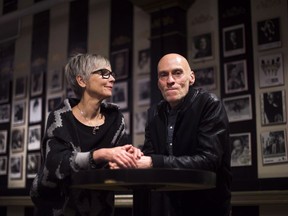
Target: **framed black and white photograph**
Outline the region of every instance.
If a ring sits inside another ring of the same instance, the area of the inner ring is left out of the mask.
[[[29,123],[36,123],[41,121],[42,119],[42,99],[41,97],[37,97],[37,98],[30,99],[29,116]]]
[[[240,60],[242,61],[237,61],[229,62],[224,64],[225,89],[225,93],[227,94],[231,93],[240,92],[248,90],[247,68],[246,64],[246,60]]]
[[[249,133],[236,133],[234,134],[230,134],[231,152],[231,167],[248,166],[252,165],[251,143],[251,134]]]
[[[43,84],[44,76],[43,72],[34,71],[36,72],[32,73],[31,74],[31,79],[30,84],[31,82],[30,89],[30,94],[32,97],[35,96],[41,95],[43,92]]]
[[[285,103],[286,105],[285,97],[285,93],[284,89],[279,91],[273,91],[265,92],[261,94],[261,119],[262,125],[281,124],[286,123],[286,110]]]
[[[10,120],[10,104],[2,104],[4,105],[0,105],[0,123],[8,123]]]
[[[245,28],[244,24],[240,24],[240,25],[233,26],[224,28],[223,31],[223,45],[224,57],[232,56],[236,55],[243,54],[246,52],[245,37]]]
[[[26,76],[24,77],[18,77],[15,79],[14,92],[14,99],[21,99],[26,97],[27,87],[27,78]]]
[[[213,44],[212,33],[203,33],[205,34],[196,35],[192,37],[192,49],[193,61],[198,62],[196,61],[201,61],[213,59]]]
[[[270,164],[283,162],[287,162],[287,146],[286,141],[287,143],[286,133],[285,129],[281,130],[277,130],[265,131],[260,134],[262,150],[263,162],[263,164]]]
[[[10,148],[12,153],[21,152],[24,150],[25,140],[25,127],[13,127],[11,130],[11,142]]]
[[[276,54],[272,54],[259,57],[259,78],[260,88],[266,87],[270,87],[275,86],[284,85],[284,79],[283,60],[282,55],[283,54],[280,53]]]
[[[137,69],[139,74],[146,74],[150,73],[150,69],[151,61],[150,50],[148,47],[147,49],[143,49],[138,51],[138,56]]]
[[[40,149],[41,139],[41,124],[39,124],[35,125],[29,126],[28,133],[28,151],[33,150],[38,150]]]
[[[10,93],[10,83],[7,79],[7,81],[0,81],[0,104],[3,103],[7,103],[9,101]]]
[[[51,94],[47,96],[46,111],[47,115],[48,114],[52,111],[56,109],[61,103],[63,100],[63,94],[61,91],[60,93],[51,95]]]
[[[60,91],[63,89],[63,69],[61,68],[56,68],[58,69],[53,69],[49,71],[47,77],[48,75],[47,84],[47,91],[48,93]]]
[[[137,80],[138,96],[138,104],[139,106],[148,105],[150,104],[150,78],[148,77],[144,78],[142,78]]]
[[[8,160],[7,162],[7,156],[0,156],[0,175],[7,175],[7,166],[8,162],[7,164]]]
[[[126,134],[128,134],[129,136],[130,132],[130,112],[126,111],[128,112],[122,112],[122,113],[124,117],[125,124],[125,128]]]
[[[0,154],[2,153],[6,153],[7,149],[7,145],[8,139],[7,141],[8,137],[7,139],[8,135],[8,131],[6,130],[0,130]]]
[[[274,18],[262,20],[258,22],[257,23],[257,32],[258,46],[259,50],[262,50],[274,48],[281,47],[281,35],[280,22],[280,18],[278,17],[276,18]]]
[[[13,105],[12,120],[13,125],[20,125],[25,123],[26,111],[26,100],[24,99],[22,100],[18,100],[14,101]]]
[[[135,119],[134,125],[136,135],[137,134],[141,134],[145,132],[145,128],[147,116],[147,112],[145,111],[138,111],[140,112],[136,112],[135,114],[134,121]]]
[[[41,159],[40,157],[40,153],[28,153],[27,156],[27,178],[34,178],[36,175],[40,166]]]
[[[112,97],[111,99],[113,103],[117,104],[120,108],[121,109],[126,109],[128,106],[128,83],[125,81],[121,82],[118,82],[114,84],[113,88]]]
[[[223,99],[223,103],[224,105],[228,116],[229,122],[233,122],[240,121],[248,120],[252,119],[252,112],[251,95],[241,95],[243,96],[239,96],[226,98]]]
[[[128,77],[129,69],[129,56],[128,49],[124,49],[122,50],[116,51],[111,53],[111,65],[113,70],[116,74],[117,80],[120,79],[126,78]]]
[[[22,178],[23,172],[23,156],[21,155],[13,155],[10,157],[9,166],[9,179],[13,180],[20,179]]]
[[[208,67],[196,69],[194,71],[195,77],[195,81],[194,86],[200,88],[207,90],[215,90],[216,88],[216,76],[215,67],[211,66],[212,67]]]

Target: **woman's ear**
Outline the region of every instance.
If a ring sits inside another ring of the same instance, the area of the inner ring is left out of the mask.
[[[192,85],[194,84],[195,80],[195,75],[193,71],[191,71],[190,74],[189,84]]]
[[[76,76],[76,80],[79,86],[84,87],[86,86],[86,82],[83,78],[82,76],[78,75]]]

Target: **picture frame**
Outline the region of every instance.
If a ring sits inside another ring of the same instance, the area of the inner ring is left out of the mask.
[[[9,102],[10,94],[10,81],[8,80],[3,80],[5,81],[0,81],[0,104]]]
[[[50,93],[61,91],[63,88],[63,68],[61,67],[62,68],[57,68],[50,70],[49,71],[47,75],[48,76],[47,83],[47,92]]]
[[[150,79],[149,77],[145,77],[137,80],[138,96],[138,105],[141,106],[149,105],[150,103],[150,95],[151,97],[150,89],[151,91],[150,84]]]
[[[284,85],[284,77],[283,60],[281,52],[276,54],[271,54],[263,56],[260,56],[258,60],[259,64],[259,82],[260,88],[276,86]]]
[[[21,127],[23,126],[19,127],[13,127],[11,130],[10,146],[10,150],[12,153],[23,152],[25,144],[25,127]]]
[[[15,81],[14,90],[14,99],[21,99],[26,97],[27,87],[27,77],[25,76],[21,77],[19,77],[15,78],[14,83]]]
[[[262,126],[279,124],[283,124],[286,123],[286,108],[285,103],[286,105],[285,96],[285,90],[280,90],[278,91],[270,91],[261,93],[260,100],[261,98],[261,120]]]
[[[286,130],[284,129],[280,129],[276,130],[269,130],[261,132],[260,137],[260,141],[262,149],[262,157],[263,165],[287,162],[287,143]]]
[[[224,73],[225,83],[224,81],[225,89],[225,93],[227,94],[231,93],[247,91],[248,90],[248,86],[247,69],[246,60],[239,60],[241,61],[236,61],[228,62],[224,64]]]
[[[11,155],[9,162],[9,179],[13,180],[22,179],[23,173],[23,155]]]
[[[29,123],[37,123],[42,121],[42,97],[38,97],[30,99],[29,114]]]
[[[244,24],[240,24],[238,25],[232,26],[224,28],[223,29],[223,51],[224,57],[234,56],[237,55],[244,54],[246,51],[245,32],[245,28]]]
[[[145,48],[147,49],[142,49],[138,51],[138,55],[137,68],[138,74],[146,74],[150,73],[151,59],[150,48]]]
[[[7,156],[0,156],[0,176],[3,175],[7,175],[7,165],[8,167],[7,163],[8,165],[7,160]]]
[[[35,150],[40,150],[41,142],[41,137],[42,139],[41,132],[41,124],[39,124],[35,125],[29,126],[28,131],[28,138],[27,143],[28,141],[28,148],[27,146],[28,151]]]
[[[250,166],[252,165],[252,156],[251,151],[252,153],[251,144],[251,133],[233,133],[235,134],[230,134],[231,152],[231,167]]]
[[[226,98],[223,99],[223,103],[226,110],[228,116],[229,122],[235,122],[240,121],[251,120],[252,118],[252,110],[251,95],[243,95],[239,96]]]
[[[282,45],[281,38],[280,17],[273,17],[275,18],[264,19],[266,20],[261,20],[257,22],[257,35],[258,49],[260,50],[264,50],[281,47]]]
[[[130,112],[126,111],[127,112],[122,112],[124,118],[125,126],[125,130],[127,135],[129,135],[131,132],[130,127],[131,129],[130,124]]]
[[[63,100],[64,98],[64,96],[62,92],[58,92],[60,93],[49,94],[47,97],[46,104],[46,117],[48,117],[49,113],[57,108]]]
[[[195,81],[194,85],[195,87],[204,89],[209,91],[211,90],[215,90],[216,88],[216,74],[215,67],[211,66],[208,67],[196,69],[194,71],[195,77]]]
[[[0,154],[6,153],[7,149],[8,135],[8,130],[0,130]]]
[[[210,31],[209,33],[205,33],[193,36],[192,39],[192,53],[193,57],[192,59],[194,62],[210,60],[213,59],[213,35]]]
[[[128,106],[128,85],[127,81],[124,81],[120,82],[116,82],[114,85],[112,94],[111,101],[116,104],[121,108],[119,109],[126,109]]]
[[[117,80],[123,79],[128,77],[129,69],[129,54],[128,49],[123,49],[121,50],[112,52],[111,55],[111,65],[113,70],[116,74]]]
[[[39,152],[35,152],[37,153],[28,153],[27,156],[27,177],[28,179],[32,178],[36,178],[35,177],[40,167],[41,160],[41,156]]]
[[[10,122],[10,104],[2,104],[4,105],[0,105],[0,123],[6,123]]]
[[[13,105],[12,124],[15,125],[20,125],[25,124],[26,110],[26,100],[24,99],[20,100],[18,100],[14,101]]]
[[[145,133],[145,128],[147,116],[147,112],[145,111],[138,111],[140,112],[135,112],[134,117],[135,121],[134,123],[135,133],[137,134],[141,134]]]
[[[31,74],[31,79],[30,84],[31,82],[30,89],[30,93],[31,97],[37,96],[42,94],[43,92],[43,85],[44,75],[42,71],[36,71],[32,73]]]

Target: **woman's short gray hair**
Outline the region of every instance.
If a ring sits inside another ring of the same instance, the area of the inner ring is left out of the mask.
[[[78,98],[81,98],[84,89],[80,86],[79,86],[77,81],[76,78],[79,74],[84,80],[88,80],[88,79],[90,75],[97,67],[106,66],[110,67],[110,61],[106,58],[105,57],[98,54],[77,54],[73,56],[72,56],[69,60],[65,67],[65,74],[67,83],[71,88],[75,94]]]

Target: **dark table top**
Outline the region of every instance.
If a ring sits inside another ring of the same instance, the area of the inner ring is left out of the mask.
[[[216,181],[216,177],[215,173],[207,171],[184,169],[160,169],[155,168],[151,169],[120,169],[114,170],[104,169],[85,171],[80,171],[73,174],[72,187],[79,188],[103,190],[120,191],[134,190],[141,189],[139,190],[147,189],[154,191],[169,191],[192,190],[207,189],[215,187]]]

